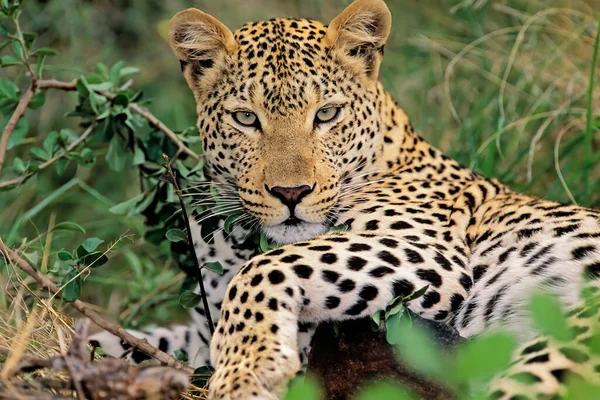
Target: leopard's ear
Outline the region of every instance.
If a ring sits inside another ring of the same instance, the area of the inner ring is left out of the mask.
[[[232,32],[222,23],[212,16],[194,8],[190,8],[176,14],[171,20],[169,26],[169,41],[171,48],[182,64],[182,69],[189,83],[190,79],[202,74],[204,70],[210,68],[237,48],[237,43]]]
[[[389,35],[392,21],[390,11],[383,0],[356,0],[351,4],[329,24],[325,38],[326,42],[348,62],[364,72],[369,78],[376,79],[383,54],[383,47]]]

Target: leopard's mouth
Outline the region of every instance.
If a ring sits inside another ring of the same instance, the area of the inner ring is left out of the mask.
[[[265,235],[277,243],[283,245],[296,243],[300,241],[309,240],[328,232],[328,226],[324,223],[313,223],[304,221],[294,216],[291,216],[280,224],[269,226],[263,226],[262,229]]]
[[[286,219],[283,223],[286,226],[297,226],[304,222],[306,222],[301,220],[294,215],[292,215]]]

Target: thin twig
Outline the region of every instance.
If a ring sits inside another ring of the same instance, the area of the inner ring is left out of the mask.
[[[8,122],[2,131],[2,135],[0,139],[0,171],[4,163],[5,159],[6,152],[9,140],[16,126],[20,119],[24,114],[27,108],[35,94],[36,88],[34,84],[23,94],[16,108]]]
[[[70,303],[74,308],[94,322],[98,326],[122,339],[127,343],[137,348],[165,365],[181,370],[188,373],[193,373],[193,368],[184,365],[173,357],[166,353],[149,344],[147,340],[134,337],[118,324],[110,322],[99,315],[91,309],[90,305],[79,300],[76,300]],[[60,290],[52,280],[39,272],[26,261],[18,255],[18,253],[11,249],[0,239],[0,252],[3,253],[7,260],[18,267],[37,281],[41,285],[46,288],[54,295],[60,295]]]
[[[194,261],[196,269],[197,277],[196,277],[199,285],[204,308],[209,329],[212,335],[214,335],[214,326],[209,307],[208,299],[207,298],[202,275],[202,269],[199,263],[198,259],[195,255],[194,242],[191,233],[191,228],[188,215],[186,209],[181,190],[177,182],[176,175],[171,166],[169,157],[165,154],[163,154],[164,163],[163,166],[166,170],[176,191],[176,194],[179,200],[181,209],[186,226],[187,234],[187,240],[188,246],[193,256],[192,257]]]
[[[92,124],[84,131],[82,135],[70,144],[64,151],[50,159],[39,165],[36,173],[47,168],[52,165],[78,146],[80,144],[86,140],[93,131],[96,125]],[[35,173],[31,172],[21,177],[8,181],[0,182],[0,188],[19,184],[23,182],[28,179],[35,174]]]

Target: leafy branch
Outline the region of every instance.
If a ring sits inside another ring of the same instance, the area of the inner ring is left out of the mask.
[[[32,80],[32,85],[21,98],[17,107],[3,130],[2,136],[0,139],[0,170],[3,165],[8,144],[11,136],[20,119],[24,114],[35,94],[37,89],[47,89],[49,88],[67,91],[73,91],[77,89],[78,81],[66,82],[52,79],[50,80]],[[200,162],[201,157],[182,142],[175,133],[156,117],[145,108],[135,103],[132,103],[127,106],[134,112],[148,121],[149,124],[159,130],[177,146],[177,155],[181,154],[185,154]],[[0,188],[22,183],[33,174],[30,174],[26,177],[3,182],[0,182]],[[117,95],[106,91],[95,92],[109,100],[114,100]],[[45,163],[44,168],[48,167],[56,161],[64,156],[64,154],[59,157],[54,159],[49,163]],[[86,135],[82,135],[83,140],[76,142],[79,144],[87,139],[91,131]]]

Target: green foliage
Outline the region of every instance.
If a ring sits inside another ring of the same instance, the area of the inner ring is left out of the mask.
[[[550,336],[559,341],[567,341],[573,338],[559,300],[555,297],[545,294],[538,293],[531,298],[530,305],[533,319],[540,331]]]
[[[285,400],[319,400],[323,398],[323,394],[318,381],[314,377],[310,376],[301,376],[296,378],[290,383],[289,388],[285,396]]]
[[[410,395],[405,388],[398,384],[393,382],[381,382],[376,384],[371,384],[360,391],[357,397],[358,400],[413,400],[417,398],[411,395]]]

